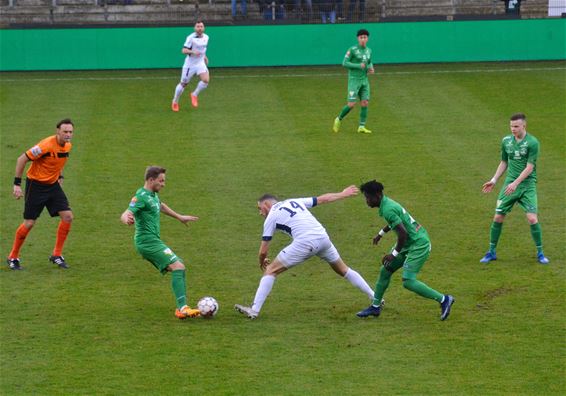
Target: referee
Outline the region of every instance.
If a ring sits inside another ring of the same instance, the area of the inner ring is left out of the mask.
[[[55,247],[49,261],[63,269],[67,269],[68,265],[62,255],[62,249],[70,229],[73,216],[66,196],[62,189],[63,175],[62,171],[67,161],[72,146],[71,142],[74,128],[73,122],[69,119],[63,119],[56,125],[56,135],[47,137],[18,157],[16,164],[13,190],[13,194],[16,199],[20,199],[24,194],[21,187],[23,173],[27,162],[33,161],[27,172],[25,195],[24,221],[17,229],[12,249],[7,260],[8,265],[11,270],[21,270],[19,251],[31,229],[46,206],[51,217],[60,216],[60,221],[57,231]]]

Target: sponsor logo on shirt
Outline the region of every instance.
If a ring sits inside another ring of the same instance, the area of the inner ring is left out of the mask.
[[[173,253],[171,249],[169,248],[164,249],[164,254],[169,255],[173,255]]]

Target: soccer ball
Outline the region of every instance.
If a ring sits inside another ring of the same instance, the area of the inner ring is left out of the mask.
[[[219,305],[213,297],[208,296],[200,299],[197,305],[199,310],[202,317],[212,317],[216,315],[219,309]]]

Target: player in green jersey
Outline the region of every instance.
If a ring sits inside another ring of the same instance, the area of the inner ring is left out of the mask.
[[[511,210],[515,203],[519,204],[525,212],[530,226],[531,234],[536,246],[538,263],[549,264],[549,259],[543,254],[542,237],[542,231],[537,217],[536,164],[539,151],[539,141],[532,135],[527,133],[526,128],[527,124],[526,117],[523,113],[518,113],[511,116],[510,121],[510,127],[512,134],[504,137],[501,144],[501,161],[492,179],[483,184],[482,191],[487,194],[492,191],[500,177],[507,169],[507,175],[498,197],[495,213],[490,230],[490,249],[479,262],[486,263],[496,260],[496,248],[502,229],[505,217]]]
[[[186,225],[190,221],[197,221],[198,217],[178,214],[159,199],[158,193],[165,185],[165,169],[157,166],[151,166],[146,169],[144,186],[137,190],[136,194],[132,199],[127,210],[121,216],[121,221],[125,224],[130,225],[135,224],[134,244],[136,249],[144,259],[148,260],[163,274],[171,271],[171,286],[176,299],[176,309],[175,314],[177,318],[182,319],[201,315],[198,309],[192,309],[187,305],[185,267],[181,259],[167,246],[160,240],[160,212],[178,220]]]
[[[357,32],[358,45],[350,47],[347,51],[342,65],[348,69],[348,87],[347,104],[343,107],[341,111],[334,121],[333,132],[339,132],[342,119],[352,110],[359,97],[361,109],[358,132],[368,134],[372,132],[365,127],[370,97],[370,86],[367,74],[373,74],[374,70],[371,58],[372,50],[366,46],[369,38],[369,31],[362,29]]]
[[[423,297],[437,301],[441,308],[441,320],[447,319],[451,311],[451,307],[455,300],[453,296],[442,294],[416,279],[419,272],[430,255],[431,243],[427,232],[401,205],[383,194],[383,184],[373,180],[363,184],[360,188],[364,194],[367,205],[371,208],[379,208],[379,216],[384,218],[388,224],[373,239],[373,244],[378,244],[383,235],[391,230],[395,231],[397,235],[397,242],[395,247],[382,258],[382,266],[378,280],[376,284],[373,303],[367,308],[357,313],[359,317],[379,316],[381,312],[381,302],[384,294],[389,285],[391,277],[398,269],[403,268],[402,278],[404,287]]]

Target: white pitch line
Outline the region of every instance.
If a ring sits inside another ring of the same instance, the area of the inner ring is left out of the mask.
[[[383,72],[377,71],[376,75],[380,76],[389,75],[410,75],[433,74],[474,73],[496,73],[546,71],[555,71],[560,70],[565,71],[566,67],[532,67],[528,68],[514,68],[492,69],[436,70],[410,71],[397,71]],[[0,78],[0,82],[39,82],[62,81],[119,81],[174,80],[179,78],[175,76],[139,76],[135,77],[78,77],[54,78],[7,79]],[[314,72],[307,74],[264,74],[240,75],[236,74],[232,75],[214,75],[214,79],[259,78],[293,78],[316,77],[343,77],[346,73],[322,73],[318,74]]]

